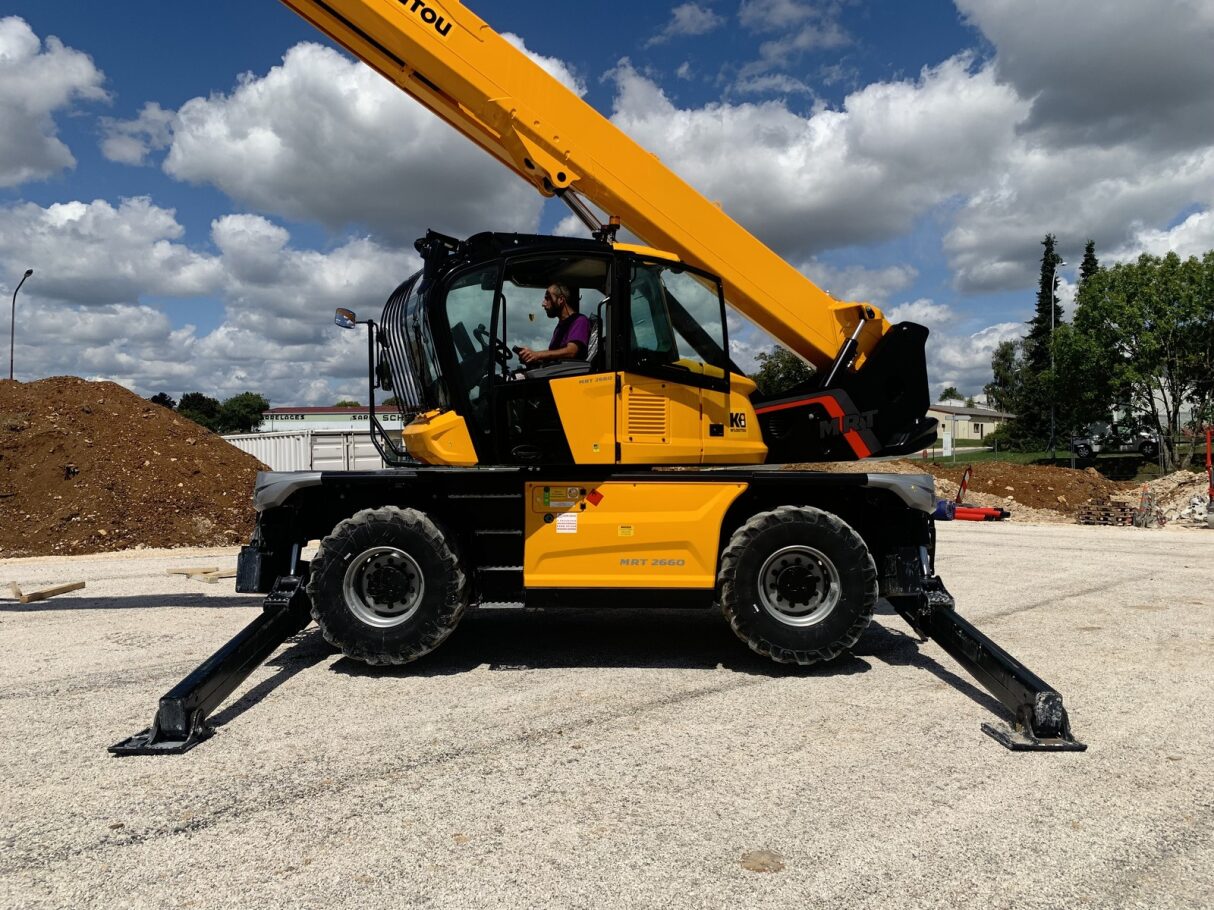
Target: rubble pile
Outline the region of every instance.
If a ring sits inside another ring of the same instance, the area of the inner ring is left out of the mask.
[[[200,426],[111,382],[90,382],[76,377],[57,377],[26,383],[0,380],[0,557],[94,553],[141,547],[234,545],[245,542],[251,533],[254,515],[250,501],[254,478],[262,463]]]

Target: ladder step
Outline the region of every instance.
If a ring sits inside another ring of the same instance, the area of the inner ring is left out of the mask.
[[[521,529],[475,529],[473,534],[483,536],[505,536],[520,537],[524,534]]]
[[[496,572],[523,572],[523,566],[481,566],[476,570],[481,573]]]

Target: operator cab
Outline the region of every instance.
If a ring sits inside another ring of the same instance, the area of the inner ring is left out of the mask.
[[[452,411],[463,420],[471,453],[453,460],[440,452],[422,453],[423,460],[470,464],[700,463],[725,459],[762,461],[765,450],[754,418],[745,419],[753,386],[729,360],[724,298],[719,280],[656,250],[570,238],[485,234],[461,242],[432,233],[418,243],[427,267],[393,294],[384,312],[383,327],[394,375],[416,378],[416,382],[398,382],[398,398],[406,417]],[[578,310],[591,321],[585,356],[541,363],[528,369],[518,360],[517,349],[548,350],[556,323],[541,306],[546,289],[554,284],[569,288]]]

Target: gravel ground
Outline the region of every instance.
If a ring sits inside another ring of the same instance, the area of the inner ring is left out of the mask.
[[[234,563],[235,551],[160,551],[0,561],[0,581],[17,580],[26,588],[87,578],[87,589],[28,606],[0,600],[0,729],[4,784],[0,810],[0,907],[368,908],[794,907],[1207,908],[1214,905],[1214,670],[1214,532],[959,523],[941,526],[940,569],[964,613],[1064,694],[1076,734],[1091,747],[1083,754],[1010,753],[979,732],[979,723],[1003,714],[934,643],[918,644],[897,616],[882,613],[851,656],[816,672],[785,671],[753,658],[718,617],[703,613],[485,611],[471,616],[440,652],[404,671],[372,671],[331,654],[313,629],[289,641],[217,715],[217,736],[185,756],[115,759],[104,748],[148,724],[158,696],[255,615],[259,600],[233,594],[231,581],[210,585],[164,574],[170,566]]]

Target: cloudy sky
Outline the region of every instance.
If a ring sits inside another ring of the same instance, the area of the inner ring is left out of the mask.
[[[467,4],[835,297],[873,301],[890,315],[928,324],[932,390],[951,385],[976,393],[989,377],[990,352],[1030,319],[1044,233],[1058,235],[1066,301],[1086,239],[1106,263],[1147,251],[1198,254],[1214,246],[1214,0],[711,0],[620,4],[472,0]],[[275,405],[329,404],[343,396],[365,399],[363,343],[331,326],[335,305],[373,315],[391,290],[418,265],[411,241],[429,228],[460,236],[484,230],[568,231],[567,209],[541,197],[371,71],[348,58],[276,0],[217,0],[205,6],[134,0],[109,5],[78,0],[0,2],[0,296],[7,302],[26,267],[37,270],[19,295],[15,376],[23,380],[64,373],[116,380],[142,394],[264,392]],[[763,343],[742,333],[743,360]]]

